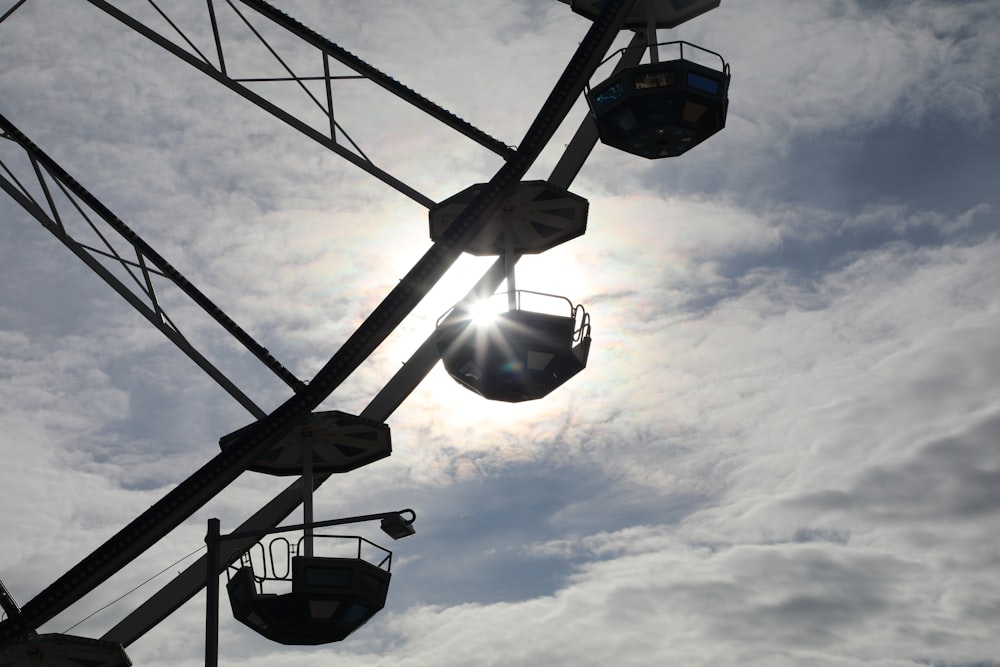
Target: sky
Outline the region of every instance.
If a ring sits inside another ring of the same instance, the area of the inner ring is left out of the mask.
[[[733,69],[726,129],[681,157],[651,162],[598,144],[569,189],[590,202],[587,235],[518,263],[517,287],[567,296],[590,312],[594,339],[587,369],[542,400],[519,404],[491,403],[460,387],[438,366],[390,417],[393,456],[327,482],[314,497],[317,519],[413,507],[418,535],[392,545],[394,574],[386,608],[345,642],[301,650],[267,642],[221,611],[220,664],[391,667],[482,665],[731,665],[771,667],[996,667],[1000,650],[1000,247],[997,187],[1000,17],[992,0],[836,0],[821,3],[723,0],[720,7],[658,37],[684,39],[721,53]],[[425,207],[370,176],[85,3],[30,0],[0,25],[0,111],[298,376],[310,379],[430,245]],[[218,452],[217,439],[254,419],[5,194],[0,206],[0,577],[22,605]],[[433,0],[310,3],[300,0],[281,4],[292,16],[498,139],[516,147],[590,24],[561,2],[449,3]],[[365,82],[344,79],[335,86],[337,120],[374,162],[436,202],[493,176],[502,160]],[[232,530],[289,482],[248,472],[155,547],[40,630],[99,637],[200,553],[208,517]],[[385,343],[321,407],[358,414],[492,261],[464,255]],[[166,291],[162,295],[187,337],[266,411],[280,405],[291,391],[183,299]],[[205,598],[201,594],[127,649],[134,665],[202,665]],[[580,101],[525,178],[545,180],[588,110]],[[199,25],[203,4],[163,2],[182,25]],[[219,18],[237,43],[250,43],[225,6]],[[272,66],[249,48],[232,69]],[[306,117],[314,112],[288,89],[289,107]],[[17,165],[18,152],[0,141],[0,160]],[[299,72],[317,73],[317,63],[292,55]],[[375,525],[358,532],[384,545]],[[147,4],[115,3],[149,16]]]

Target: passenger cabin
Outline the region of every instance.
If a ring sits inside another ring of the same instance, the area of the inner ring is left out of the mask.
[[[391,575],[388,568],[388,558],[377,564],[360,558],[361,538],[350,538],[359,540],[359,555],[355,557],[328,557],[294,555],[290,557],[290,576],[275,576],[273,567],[257,565],[258,572],[250,558],[244,558],[229,580],[227,588],[234,617],[264,637],[285,645],[315,645],[341,641],[363,625],[385,606]],[[264,583],[290,580],[291,591],[279,593],[264,592]]]
[[[436,343],[446,370],[457,382],[488,399],[510,402],[518,402],[542,398],[585,368],[591,342],[589,317],[580,306],[571,306],[569,315],[563,315],[525,310],[518,308],[499,313],[489,322],[479,322],[468,313],[456,308],[439,321],[436,337]]]
[[[724,61],[720,71],[681,57],[673,60],[643,64],[623,69],[590,90],[587,97],[602,143],[650,159],[679,156],[725,127],[728,103],[729,67]]]
[[[479,231],[463,249],[473,255],[499,255],[505,258],[508,309],[485,321],[473,312],[478,304],[460,304],[439,319],[435,333],[437,346],[447,372],[460,384],[488,399],[515,402],[541,398],[585,368],[591,340],[589,318],[581,306],[575,306],[563,297],[516,289],[514,266],[520,255],[541,253],[583,234],[586,228],[589,205],[587,200],[544,181],[522,181],[515,187],[492,215],[479,221]],[[476,184],[445,200],[430,211],[430,232],[434,242],[446,241],[451,226],[482,191],[484,184]],[[522,294],[560,300],[569,305],[567,314],[556,314],[525,309],[519,304]]]

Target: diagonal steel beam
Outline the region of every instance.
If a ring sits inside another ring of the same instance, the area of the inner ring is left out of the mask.
[[[264,0],[239,0],[245,5],[256,11],[338,61],[363,75],[367,79],[378,85],[479,144],[506,159],[512,158],[514,150],[495,138],[433,102],[366,62],[292,18]]]
[[[205,586],[206,560],[205,555],[189,566],[104,634],[102,639],[128,646],[136,641],[193,597]],[[362,417],[385,422],[441,359],[433,332],[418,348],[361,413]],[[572,140],[550,175],[549,182],[567,190],[598,140],[598,135],[592,117],[588,115],[582,122]],[[236,528],[236,532],[273,528],[301,506],[305,481],[301,478],[291,484]],[[462,300],[468,303],[496,291],[505,278],[505,259],[500,257]],[[637,48],[646,42],[643,35],[636,35],[614,70],[637,64],[643,52]],[[234,553],[251,547],[255,540],[248,539],[232,543]],[[334,475],[326,474],[314,476],[314,491]]]
[[[429,208],[435,205],[434,201],[364,158],[343,147],[334,140],[313,128],[295,116],[186,51],[104,0],[88,0],[93,6],[97,7],[213,79],[284,122],[386,184],[424,206]]]
[[[613,41],[634,0],[609,0],[593,23],[528,130],[513,157],[504,164],[442,236],[396,286],[308,384],[207,463],[23,606],[22,611],[26,623],[38,627],[97,587],[180,524],[234,480],[262,454],[333,392],[371,353],[388,336],[439,279],[516,186],[562,122]],[[20,628],[9,620],[0,622],[0,649],[20,639]]]
[[[102,639],[128,646],[154,627],[199,592],[206,584],[207,556],[203,556],[186,568],[163,587],[103,635]],[[360,414],[364,418],[386,422],[395,410],[429,373],[440,359],[434,336],[432,333]],[[302,504],[305,478],[298,478],[232,532],[240,532],[274,528]],[[470,302],[483,295],[495,292],[505,278],[505,265],[502,257],[495,262],[463,300]],[[230,541],[229,552],[236,553],[251,548],[257,538]],[[313,490],[317,489],[333,475],[328,473],[314,475]],[[228,564],[221,563],[222,570]]]

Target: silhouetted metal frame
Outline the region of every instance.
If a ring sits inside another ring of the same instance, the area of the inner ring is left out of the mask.
[[[218,64],[211,62],[158,6],[151,4],[187,45],[186,49],[105,0],[87,0],[93,5],[225,86],[408,197],[429,208],[436,202],[376,165],[350,137],[335,119],[331,81],[343,78],[362,78],[372,82],[482,146],[508,160],[513,154],[512,148],[423,96],[262,0],[238,0],[241,4],[291,33],[301,41],[314,47],[322,57],[323,76],[302,76],[295,73],[278,52],[262,35],[232,0],[224,0],[247,28],[268,51],[287,73],[288,77],[231,77],[227,70],[225,54],[227,49],[237,49],[237,45],[225,43],[219,31],[214,0],[208,0],[208,20],[216,48]],[[286,110],[278,103],[250,89],[244,83],[294,82],[311,101],[329,120],[328,133],[323,133]],[[330,75],[329,62],[330,57],[357,72],[359,77],[338,77]],[[320,101],[305,85],[305,81],[324,81],[326,100]],[[351,149],[338,142],[338,135],[347,140]]]
[[[157,296],[153,276],[169,281],[199,306],[279,378],[295,391],[304,384],[129,227],[56,163],[0,113],[0,138],[9,140],[23,149],[31,172],[18,178],[7,163],[0,161],[0,187],[14,200],[110,286],[245,408],[258,419],[267,414],[190,343],[169,316]],[[99,238],[105,248],[93,247],[80,241],[66,225],[70,216],[81,219]],[[134,251],[135,260],[123,256],[108,240],[109,235],[115,235]],[[101,258],[114,261],[133,284],[125,283],[103,263]],[[33,179],[44,200],[40,201],[25,185],[26,178]],[[58,187],[68,204],[60,206],[52,195],[52,187]],[[84,205],[94,214],[89,216]],[[106,225],[99,229],[98,222]]]
[[[29,626],[38,627],[101,584],[185,520],[232,481],[345,380],[398,325],[445,272],[518,183],[564,119],[618,33],[626,12],[636,0],[610,0],[590,27],[515,152],[427,252],[399,282],[310,382],[234,442],[23,606],[22,617]],[[23,625],[8,622],[0,622],[0,648],[20,640]]]
[[[200,591],[205,585],[205,556],[187,568],[103,635],[102,639],[128,646],[154,627]],[[362,417],[385,422],[391,415],[430,372],[441,358],[433,332],[418,348],[361,413]],[[549,183],[567,190],[598,140],[598,134],[593,119],[587,115],[550,175]],[[300,477],[239,526],[237,531],[265,529],[277,525],[297,509],[302,502],[306,480]],[[462,300],[471,303],[494,293],[505,279],[505,259],[500,256]],[[637,65],[641,57],[641,51],[629,50],[616,66],[616,70]],[[333,475],[316,475],[313,484],[314,491]],[[252,545],[252,540],[245,540],[236,546],[244,550]],[[645,38],[638,34],[630,43],[635,45]]]
[[[239,530],[226,534],[221,534],[219,518],[210,518],[205,539],[207,547],[203,568],[208,584],[206,591],[205,637],[205,667],[216,667],[218,662],[219,590],[218,574],[241,556],[246,549],[242,548],[231,549],[227,558],[222,558],[220,548],[224,541],[238,541],[241,545],[247,542],[256,543],[260,538],[270,534],[374,521],[409,513],[415,517],[413,510],[408,508],[402,510],[327,520],[305,524],[249,530]],[[358,537],[359,542],[357,559],[361,560],[361,546],[360,542],[363,538]],[[378,547],[387,552],[391,568],[391,551]],[[376,566],[381,568],[382,564]]]

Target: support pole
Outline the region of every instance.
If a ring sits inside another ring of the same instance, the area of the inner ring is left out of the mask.
[[[649,49],[651,63],[659,63],[658,53],[657,36],[657,31],[655,19],[655,3],[650,0],[645,0],[647,44]]]
[[[514,274],[517,257],[514,251],[514,247],[512,229],[512,224],[508,218],[506,212],[504,212],[504,237],[505,247],[504,254],[506,279],[508,292],[508,310],[513,311],[517,309],[517,298],[515,278]]]
[[[304,533],[304,555],[307,557],[313,557],[313,521],[314,517],[313,508],[314,478],[312,445],[310,444],[306,449],[303,458],[303,523],[305,524]]]
[[[219,592],[219,561],[220,521],[216,518],[209,518],[208,523],[208,530],[205,540],[207,545],[206,612],[205,667],[217,667],[218,663]]]

